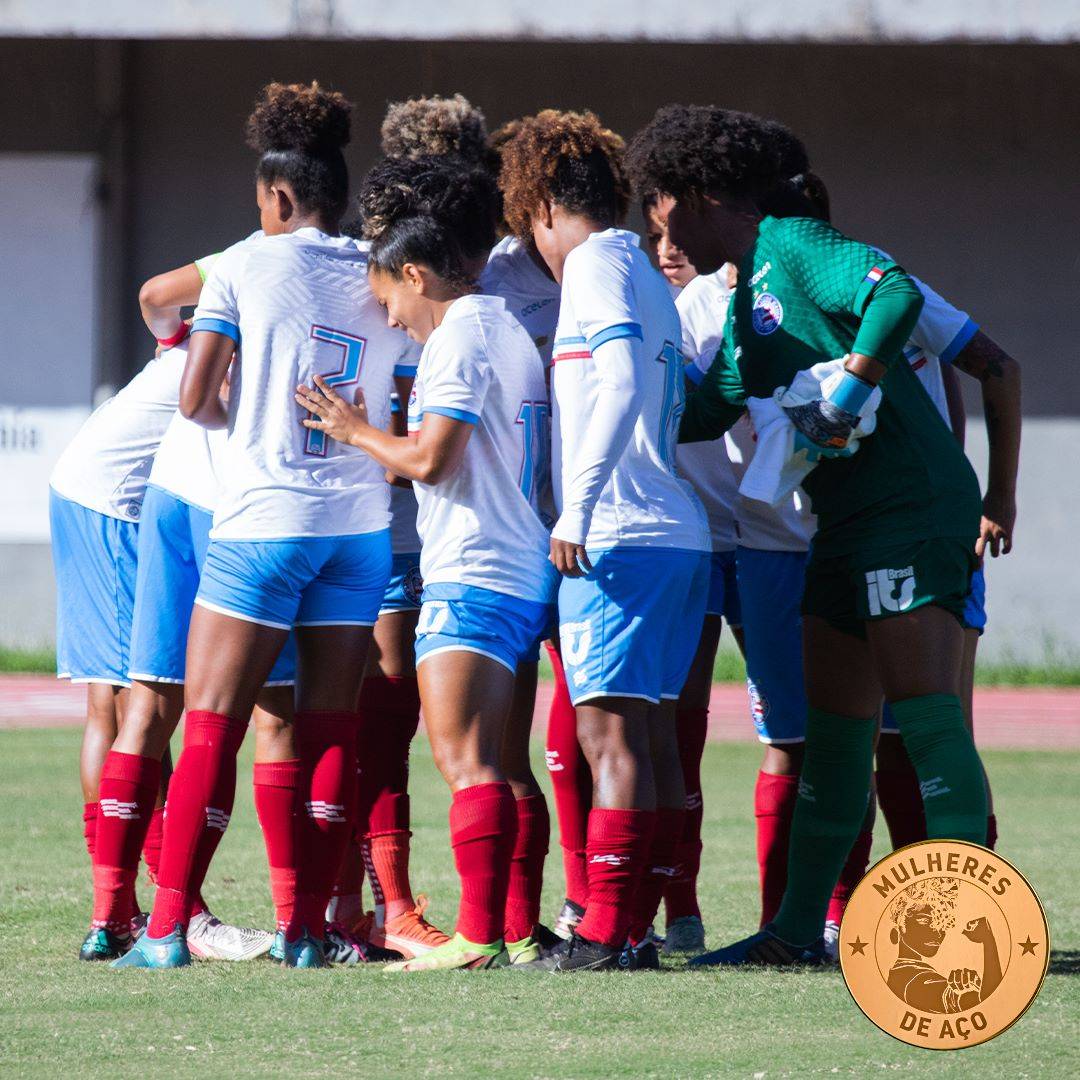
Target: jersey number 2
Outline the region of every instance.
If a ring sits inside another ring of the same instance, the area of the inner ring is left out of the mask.
[[[343,360],[339,369],[335,372],[323,375],[325,382],[340,392],[344,388],[358,383],[366,344],[366,339],[341,331],[318,325],[313,325],[310,334],[311,338],[340,348],[343,353]],[[324,432],[306,428],[305,454],[326,457],[328,436]]]

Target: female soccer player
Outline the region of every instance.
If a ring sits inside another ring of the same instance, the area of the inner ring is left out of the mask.
[[[374,624],[390,572],[388,493],[381,472],[371,459],[304,429],[293,407],[294,385],[321,373],[334,385],[368,389],[382,424],[388,420],[393,366],[402,351],[402,338],[387,328],[366,282],[366,259],[352,240],[337,234],[347,201],[347,172],[341,148],[348,141],[350,105],[342,96],[311,86],[270,84],[248,122],[249,143],[261,154],[255,184],[264,236],[227,250],[217,262],[200,296],[181,391],[181,412],[208,428],[228,427],[221,490],[189,632],[186,679],[187,722],[185,745],[171,788],[158,892],[147,933],[117,966],[174,967],[191,961],[184,939],[188,911],[231,814],[237,753],[251,710],[293,626],[297,628],[298,665],[295,720],[300,766],[277,783],[306,809],[280,837],[266,837],[272,865],[296,873],[292,912],[279,912],[281,953],[287,966],[322,967],[324,914],[356,808],[356,702]],[[218,393],[236,352],[227,408]]]
[[[416,650],[421,699],[435,760],[454,794],[450,815],[451,838],[462,889],[456,933],[449,943],[390,969],[405,971],[489,968],[506,948],[511,962],[537,951],[528,934],[516,942],[503,937],[514,911],[509,886],[519,815],[503,766],[504,742],[515,739],[506,722],[513,716],[515,676],[520,664],[535,662],[539,642],[549,629],[555,578],[547,559],[548,534],[539,512],[547,471],[547,396],[543,364],[530,339],[499,298],[476,295],[459,231],[430,215],[413,215],[397,220],[374,241],[371,252],[371,283],[393,324],[424,344],[409,409],[410,438],[399,438],[370,423],[366,405],[351,406],[320,378],[318,392],[299,387],[296,400],[318,416],[307,425],[361,448],[394,473],[416,484],[424,593]]]
[[[562,289],[552,380],[555,437],[554,470],[559,519],[552,533],[551,560],[563,576],[559,596],[561,652],[577,714],[579,739],[592,771],[594,787],[588,826],[588,906],[572,937],[536,963],[547,971],[615,968],[627,939],[642,942],[674,862],[683,822],[684,791],[674,731],[674,706],[686,677],[703,616],[709,543],[704,512],[689,486],[674,475],[675,438],[684,398],[678,316],[663,279],[651,266],[635,235],[617,228],[627,209],[628,191],[621,163],[621,144],[593,115],[545,111],[524,121],[516,138],[504,148],[502,172],[506,218],[519,236],[531,237]]]
[[[957,677],[964,643],[960,617],[974,567],[979,517],[978,486],[970,466],[901,354],[923,302],[916,286],[896,264],[811,218],[775,219],[762,214],[758,200],[785,181],[756,117],[710,107],[663,108],[634,142],[634,172],[676,201],[667,219],[673,239],[704,273],[735,262],[740,272],[721,352],[686,409],[681,436],[690,440],[721,435],[742,414],[747,396],[765,397],[818,361],[845,356],[827,396],[787,411],[803,443],[822,458],[803,485],[811,495],[819,524],[807,572],[803,606],[808,713],[805,754],[793,824],[787,889],[775,920],[757,935],[700,959],[705,963],[788,963],[821,959],[820,934],[830,893],[867,810],[877,712],[883,692],[893,709],[924,789],[929,835],[984,841],[986,808],[980,759],[964,724]],[[876,430],[849,458],[827,456],[845,445],[876,385],[883,389]]]

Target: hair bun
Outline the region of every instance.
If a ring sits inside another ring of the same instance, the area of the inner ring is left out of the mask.
[[[307,84],[284,84],[275,82],[265,86],[247,123],[247,141],[252,148],[261,154],[273,151],[299,150],[314,153],[338,150],[349,142],[351,104],[341,93],[323,90],[317,81]]]

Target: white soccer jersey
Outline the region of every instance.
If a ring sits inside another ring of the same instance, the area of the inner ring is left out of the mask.
[[[557,575],[549,559],[549,531],[540,516],[549,479],[549,405],[543,363],[528,334],[500,298],[471,294],[454,302],[424,347],[409,407],[409,432],[418,432],[426,414],[439,414],[474,424],[461,465],[436,484],[415,484],[419,507],[418,526],[422,541],[421,570],[425,584],[454,583],[479,587],[533,601],[552,602]]]
[[[301,425],[306,414],[294,401],[295,386],[312,383],[316,372],[347,398],[363,390],[372,424],[385,429],[389,419],[393,370],[408,348],[404,334],[390,327],[367,282],[367,255],[350,238],[329,236],[310,226],[289,234],[264,237],[235,246],[220,256],[203,289],[192,332],[208,330],[227,335],[238,343],[230,386],[228,434],[212,537],[222,539],[257,539],[364,534],[389,526],[389,492],[382,468],[366,454]]]
[[[518,319],[529,333],[546,365],[550,364],[559,312],[561,291],[559,285],[537,265],[525,244],[515,237],[505,237],[493,248],[487,264],[479,279],[481,290],[485,294],[502,297],[506,302],[511,314]]]
[[[168,492],[184,502],[212,513],[217,507],[222,459],[227,440],[227,430],[208,430],[176,412],[162,440],[149,475],[149,483]]]
[[[61,455],[50,478],[50,486],[60,496],[107,516],[133,522],[139,519],[148,476],[161,440],[178,406],[180,382],[186,358],[186,344],[182,344],[153,359],[120,391],[94,411]]]
[[[565,262],[552,374],[555,494],[558,511],[574,520],[591,517],[585,545],[599,550],[622,546],[658,546],[704,551],[712,549],[705,513],[691,486],[675,474],[675,450],[685,398],[679,317],[664,280],[638,245],[638,236],[623,230],[609,229],[592,235],[569,254]],[[584,506],[581,493],[587,476],[576,459],[604,390],[605,368],[593,355],[606,341],[627,337],[633,346],[634,367],[631,375],[640,406],[629,441],[592,506]]]
[[[738,482],[734,476],[724,438],[711,441],[678,445],[676,455],[678,472],[690,482],[706,510],[714,552],[731,551],[737,546],[734,505],[738,497]],[[675,301],[682,327],[682,354],[687,363],[687,377],[697,384],[719,347],[732,292],[727,283],[726,267],[713,274],[696,276],[680,291]]]

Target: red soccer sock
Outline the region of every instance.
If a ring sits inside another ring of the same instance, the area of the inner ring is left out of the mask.
[[[515,848],[518,820],[515,802],[510,786],[504,782],[474,785],[454,792],[449,816],[451,843],[461,884],[461,894],[456,930],[468,941],[479,944],[489,944],[502,939],[512,858]]]
[[[160,869],[161,853],[164,830],[164,806],[154,808],[151,817],[150,825],[143,843],[142,853],[143,859],[146,864],[149,880],[156,886]]]
[[[654,811],[594,808],[589,815],[587,850],[589,881],[589,903],[576,933],[588,940],[621,949],[626,941],[633,914],[633,903],[652,842],[656,816]]]
[[[576,711],[570,700],[564,669],[558,651],[547,645],[554,676],[554,691],[549,713],[545,757],[553,789],[566,882],[566,898],[582,907],[588,904],[588,874],[586,860],[586,849],[589,814],[592,804],[592,782],[590,770],[578,744]]]
[[[92,864],[94,856],[97,818],[98,814],[98,802],[84,802],[83,813],[83,834],[85,847]]]
[[[901,770],[877,771],[875,775],[878,804],[885,819],[893,850],[928,838],[918,778],[914,768],[910,767]]]
[[[676,728],[686,796],[681,839],[672,860],[678,867],[678,874],[666,883],[664,890],[667,925],[682,917],[701,915],[696,889],[702,851],[701,832],[703,816],[701,765],[706,739],[708,723],[708,708],[700,709],[678,709]]]
[[[788,850],[792,819],[798,790],[798,776],[775,775],[759,771],[755,791],[755,815],[757,823],[757,851],[762,909],[760,923],[761,927],[771,921],[778,911],[787,883]]]
[[[375,900],[377,915],[392,918],[414,905],[409,875],[410,828],[410,805],[407,791],[409,750],[419,722],[420,702],[416,677],[370,676],[364,680],[361,693],[358,750],[360,765],[359,781],[360,829],[364,836],[364,857]]]
[[[292,919],[286,934],[292,941],[304,930],[318,938],[324,937],[325,914],[350,836],[355,828],[357,800],[357,713],[349,711],[297,712],[295,723],[303,770],[301,785],[304,813],[299,817],[296,892]]]
[[[628,934],[630,941],[636,945],[644,939],[649,927],[655,919],[660,902],[668,885],[679,877],[678,853],[683,844],[686,811],[682,808],[659,807],[655,813],[655,824],[652,841],[634,899],[632,917]]]
[[[825,921],[840,924],[849,899],[852,892],[865,874],[869,861],[873,838],[872,823],[860,832],[852,847],[830,899]]]
[[[987,838],[986,845],[990,850],[995,850],[998,837],[997,823],[995,814],[989,814],[987,820]]]
[[[297,872],[297,856],[296,845],[298,796],[302,772],[301,762],[298,758],[274,762],[255,762],[253,772],[253,784],[255,808],[263,834],[268,860],[272,900],[275,908],[277,929],[284,929],[291,921],[295,899]]]
[[[141,847],[150,826],[161,773],[161,762],[152,758],[110,751],[104,761],[99,786],[98,819],[95,836],[94,873],[94,904],[93,925],[114,930],[126,930],[136,912],[135,889]]]
[[[548,851],[550,832],[550,818],[544,794],[536,794],[516,800],[517,834],[512,857],[504,923],[504,936],[506,941],[520,941],[531,935],[535,925],[539,922],[545,858]]]
[[[236,757],[246,731],[246,722],[220,714],[197,710],[188,712],[185,726],[184,747],[170,783],[157,891],[147,933],[156,938],[170,934],[178,923],[185,927],[192,913],[201,903],[199,893],[208,868],[230,818],[236,787]]]

